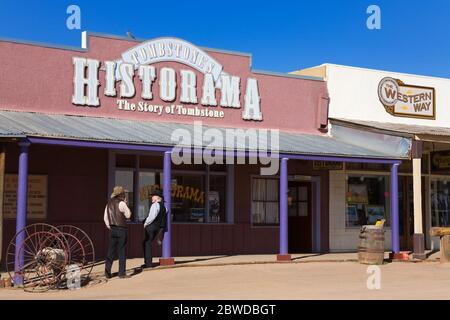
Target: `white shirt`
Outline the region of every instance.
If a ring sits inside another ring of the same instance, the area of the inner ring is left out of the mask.
[[[131,216],[131,212],[127,205],[124,201],[121,201],[119,204],[119,208],[120,212],[124,213],[124,215],[128,220]],[[110,229],[110,226],[107,211],[107,207],[106,205],[104,212],[104,221],[107,228]]]
[[[144,224],[144,228],[155,220],[158,215],[160,211],[160,202],[155,202],[151,205],[148,216]]]

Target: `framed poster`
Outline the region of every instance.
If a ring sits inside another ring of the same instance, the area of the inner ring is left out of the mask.
[[[220,201],[220,196],[218,191],[210,191],[208,196],[209,204],[209,221],[214,222],[219,222]]]
[[[349,184],[348,189],[349,187],[348,198],[348,202],[351,203],[360,203],[367,204],[368,202],[368,196],[367,185],[361,184]]]
[[[348,205],[347,208],[347,222],[348,226],[358,225],[359,223],[359,219],[358,215],[357,206],[355,205]]]
[[[32,219],[45,219],[47,215],[48,187],[48,182],[47,175],[28,175],[28,183],[27,214],[27,218]],[[17,174],[5,174],[4,181],[3,208],[4,218],[11,219],[16,219],[17,203],[17,198],[18,176]]]

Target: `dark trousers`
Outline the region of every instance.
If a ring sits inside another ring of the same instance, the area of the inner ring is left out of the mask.
[[[109,240],[108,253],[106,258],[105,267],[105,271],[111,275],[111,268],[117,252],[119,257],[119,276],[124,276],[126,273],[126,249],[128,233],[127,228],[115,226],[111,226]]]
[[[152,243],[159,234],[160,232],[160,228],[155,227],[151,225],[149,225],[145,227],[145,234],[143,246],[144,246],[144,259],[145,267],[147,268],[151,268],[152,266]]]

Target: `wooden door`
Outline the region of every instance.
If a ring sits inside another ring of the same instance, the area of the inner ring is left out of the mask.
[[[303,253],[312,251],[312,233],[311,192],[311,182],[303,182],[291,181],[288,185],[289,189],[288,200],[288,213],[289,253]]]
[[[410,176],[404,176],[399,179],[399,224],[400,242],[401,250],[408,251],[413,251],[414,222],[414,201],[413,182],[413,178]],[[424,190],[424,181],[422,178],[422,190]],[[423,204],[421,208],[425,208]],[[426,193],[422,192],[423,196]]]

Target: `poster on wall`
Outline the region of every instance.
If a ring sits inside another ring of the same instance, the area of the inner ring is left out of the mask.
[[[220,217],[219,213],[220,209],[220,199],[219,192],[215,191],[210,191],[208,196],[209,200],[209,211],[210,219],[209,217],[210,222],[220,222]]]
[[[45,219],[47,216],[48,184],[48,180],[46,175],[28,175],[28,187],[27,210],[27,218],[32,219]],[[18,176],[15,174],[5,174],[4,183],[3,210],[4,218],[12,219],[16,218]]]
[[[355,205],[348,205],[347,208],[347,225],[350,226],[355,226],[359,224],[359,219],[358,215],[357,206]]]
[[[349,184],[348,188],[349,188],[348,198],[348,202],[351,203],[360,203],[367,204],[368,202],[368,196],[367,185],[357,184]]]

